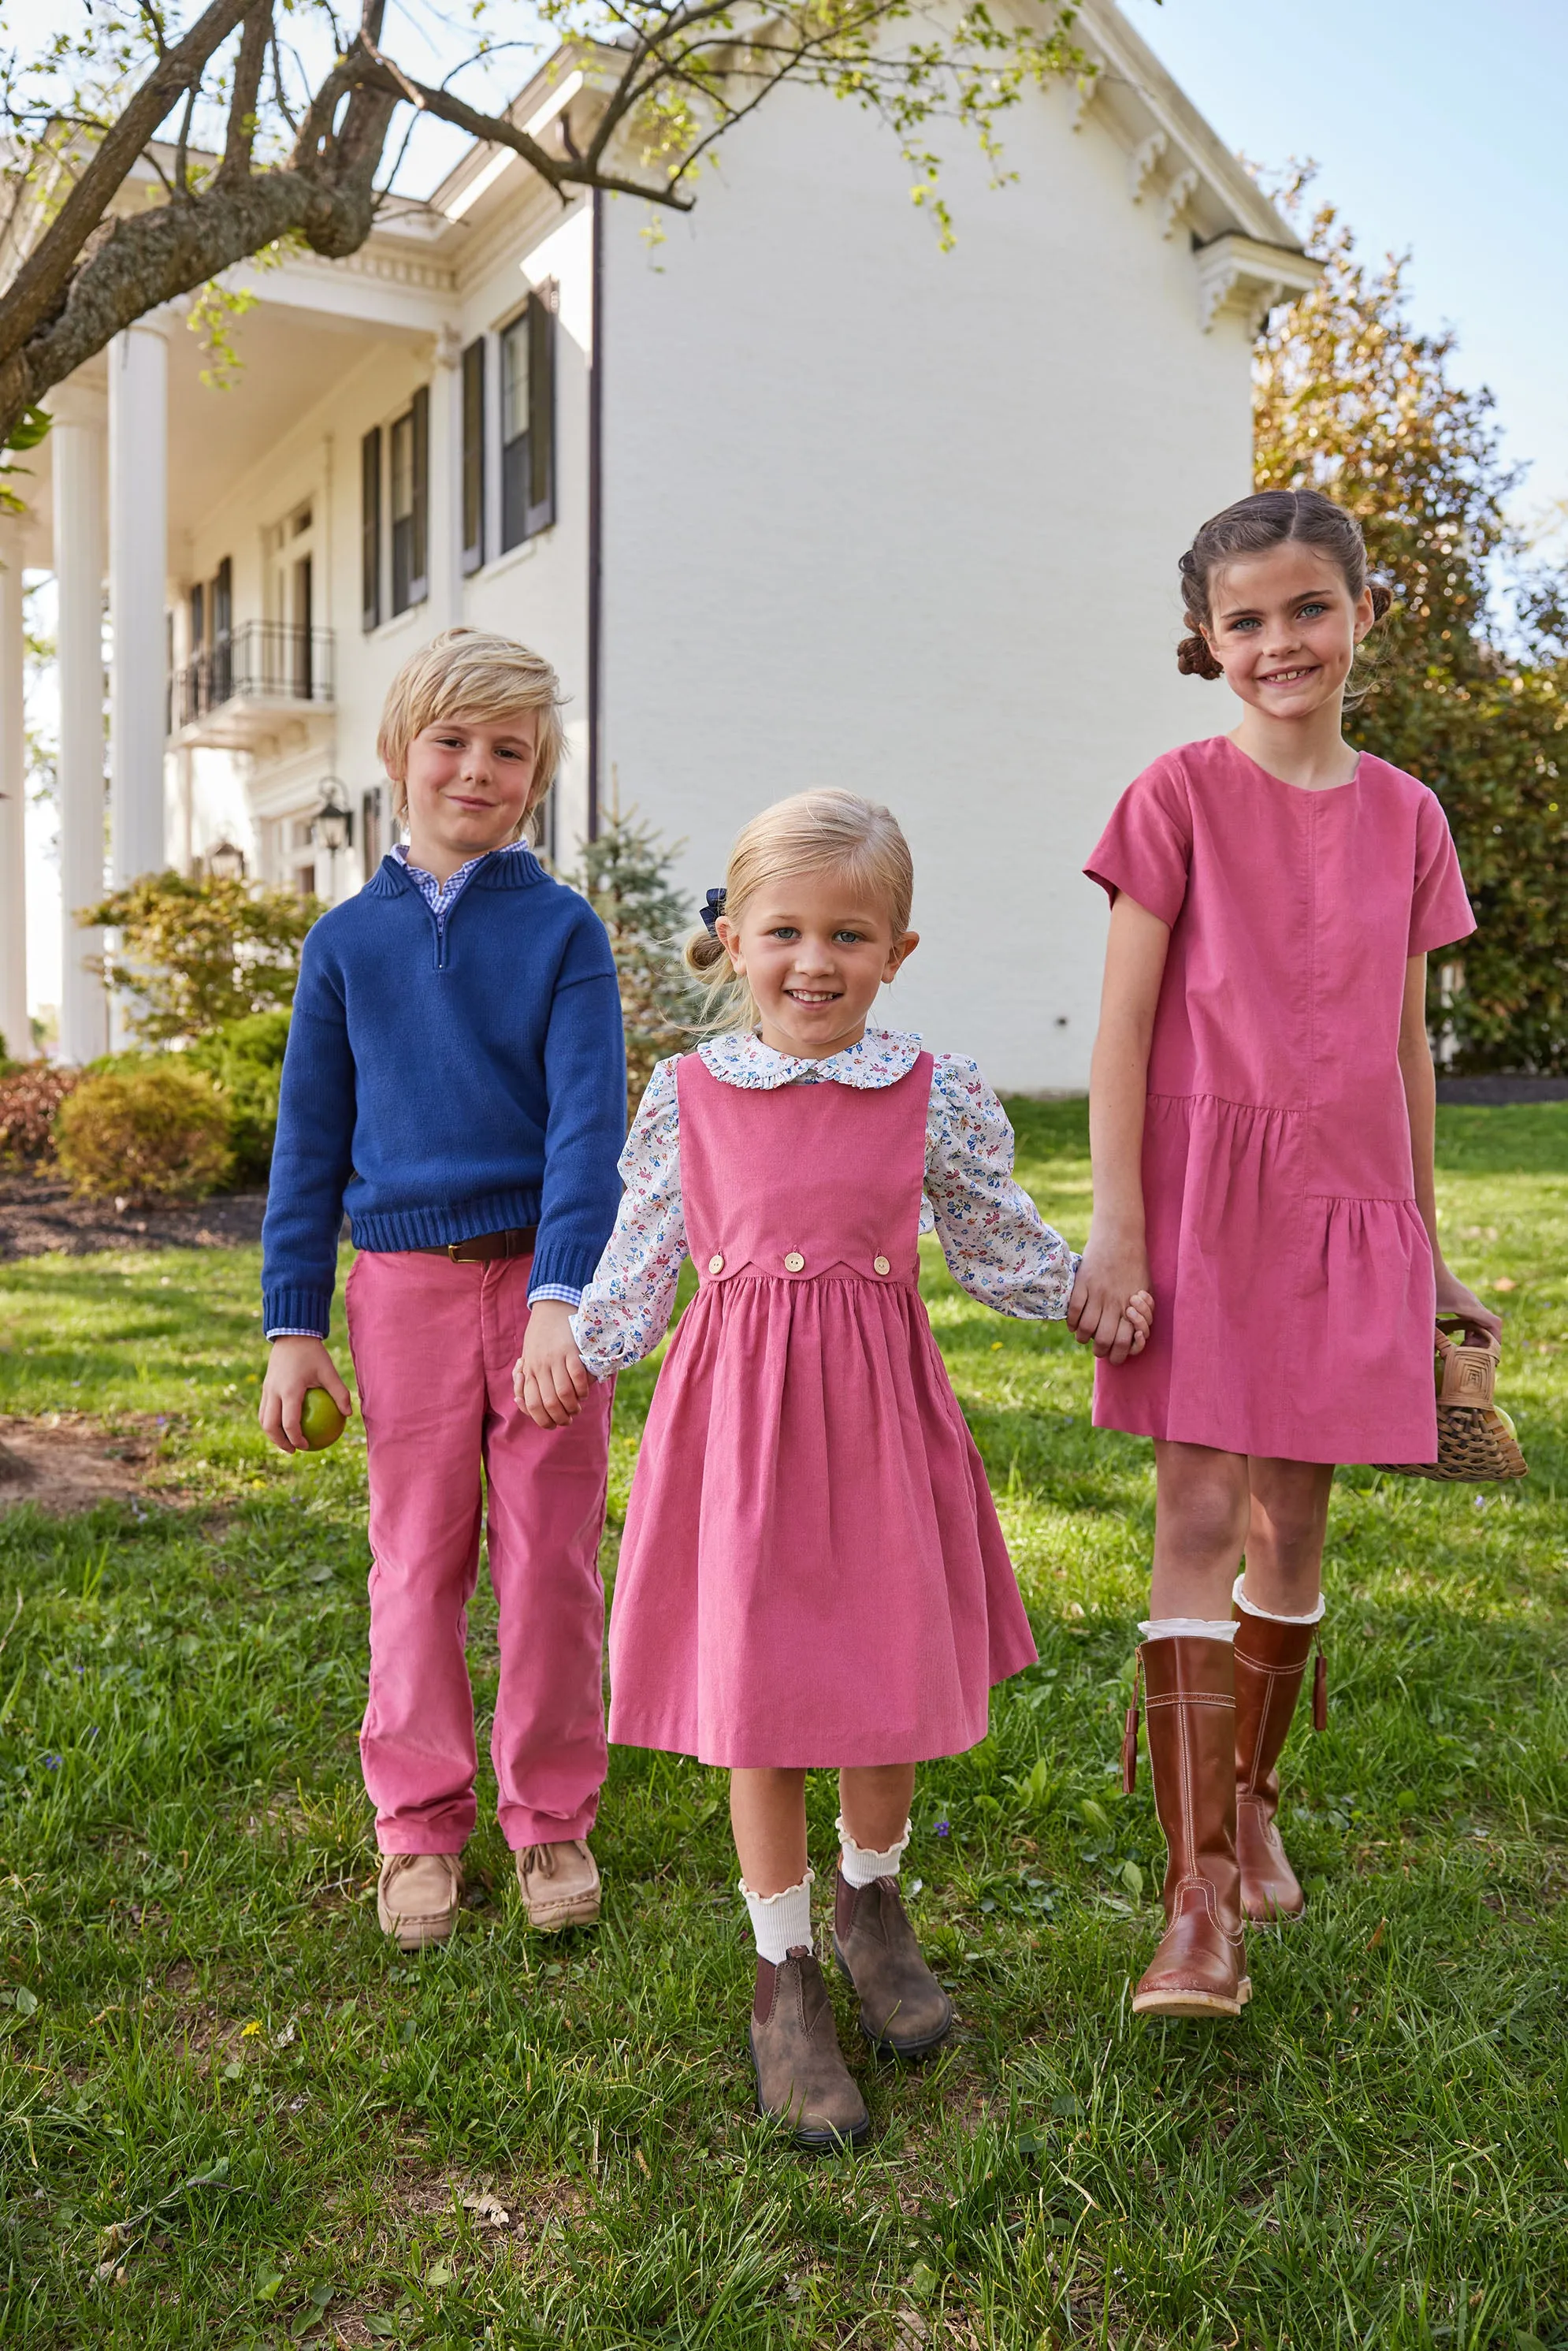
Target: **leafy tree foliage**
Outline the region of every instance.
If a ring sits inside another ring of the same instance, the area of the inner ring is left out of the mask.
[[[303,937],[323,909],[321,901],[285,889],[209,876],[191,880],[172,871],[144,877],[76,917],[84,927],[108,927],[120,933],[120,954],[101,959],[104,979],[128,998],[132,1025],[148,1043],[192,1042],[250,1016],[288,1008],[292,1001]]]
[[[331,0],[94,0],[61,24],[44,16],[21,48],[0,52],[0,445],[25,448],[47,392],[141,314],[211,284],[235,263],[296,242],[329,259],[355,252],[386,204],[411,125],[434,119],[517,153],[561,196],[583,187],[631,193],[679,211],[692,208],[698,171],[716,145],[786,81],[815,88],[870,109],[891,127],[916,179],[915,193],[948,227],[937,187],[936,124],[960,122],[998,169],[998,123],[1031,84],[1090,66],[1070,39],[1076,0],[1051,0],[1026,16],[993,16],[983,0],[939,20],[909,0],[477,0],[457,16],[434,19],[445,70],[437,83],[424,78],[421,20],[387,29],[387,0],[363,0],[356,21],[342,22]],[[548,48],[582,74],[582,88],[538,133],[465,96],[502,68],[528,79]]]
[[[1568,684],[1562,581],[1526,569],[1521,538],[1504,509],[1518,475],[1503,462],[1491,396],[1452,381],[1453,335],[1421,336],[1410,325],[1401,258],[1369,270],[1332,208],[1314,217],[1310,246],[1327,265],[1321,285],[1276,315],[1260,347],[1254,405],[1258,486],[1321,486],[1361,517],[1374,567],[1396,590],[1396,607],[1375,639],[1350,736],[1427,782],[1444,801],[1479,925],[1476,937],[1432,973],[1431,1021],[1454,1040],[1454,1070],[1568,1071]]]
[[[689,1047],[697,993],[680,959],[679,936],[694,921],[691,903],[670,878],[675,852],[633,814],[616,813],[591,843],[585,844],[574,883],[593,905],[608,930],[620,983],[627,1050],[629,1115],[634,1112],[657,1061]]]

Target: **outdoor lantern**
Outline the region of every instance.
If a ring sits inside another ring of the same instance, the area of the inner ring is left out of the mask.
[[[332,855],[350,845],[352,841],[353,819],[344,789],[339,778],[329,776],[323,781],[323,799],[311,821],[311,839]]]
[[[207,852],[205,860],[208,872],[212,878],[225,881],[245,879],[246,862],[244,852],[225,837]]]

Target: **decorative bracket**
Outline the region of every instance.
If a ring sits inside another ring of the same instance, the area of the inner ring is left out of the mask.
[[[1322,266],[1300,250],[1267,245],[1237,234],[1226,234],[1197,250],[1200,325],[1208,333],[1222,312],[1243,317],[1250,337],[1257,335],[1272,308],[1312,288],[1322,276]]]
[[[1189,165],[1177,173],[1166,191],[1162,235],[1168,240],[1173,236],[1187,206],[1200,185],[1200,176],[1197,168]]]
[[[1128,193],[1134,204],[1141,203],[1146,184],[1167,148],[1168,141],[1166,132],[1156,129],[1146,135],[1129,155],[1127,165]]]

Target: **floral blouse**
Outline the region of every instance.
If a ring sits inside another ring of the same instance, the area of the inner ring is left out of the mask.
[[[1024,1319],[1063,1318],[1079,1261],[1013,1176],[1013,1134],[1004,1110],[971,1060],[942,1054],[935,1058],[926,1134],[925,1177],[919,1229],[936,1232],[955,1280],[969,1294],[999,1312]],[[668,1328],[686,1247],[681,1188],[676,1061],[671,1059],[655,1066],[620,1161],[624,1191],[616,1226],[571,1325],[586,1369],[599,1378],[628,1366],[653,1352]],[[749,1033],[707,1039],[696,1049],[710,1073],[724,1082],[753,1091],[829,1081],[865,1089],[884,1088],[908,1074],[924,1048],[915,1034],[869,1029],[859,1042],[829,1058],[811,1061],[780,1054]]]

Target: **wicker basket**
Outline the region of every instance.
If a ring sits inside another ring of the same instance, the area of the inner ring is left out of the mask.
[[[1437,1460],[1429,1464],[1376,1464],[1378,1468],[1439,1481],[1484,1482],[1510,1479],[1524,1476],[1528,1468],[1509,1420],[1495,1405],[1495,1384],[1501,1347],[1496,1336],[1457,1320],[1439,1322],[1436,1332],[1438,1443]]]

